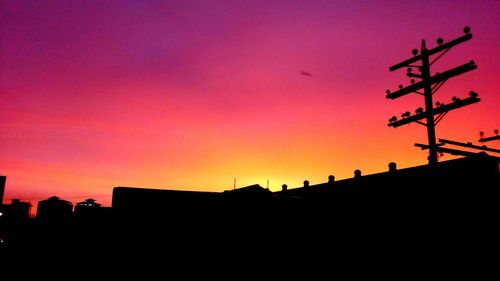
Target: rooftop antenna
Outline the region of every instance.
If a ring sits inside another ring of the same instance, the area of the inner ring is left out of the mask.
[[[236,178],[235,176],[233,186],[233,190],[237,189],[236,188]]]

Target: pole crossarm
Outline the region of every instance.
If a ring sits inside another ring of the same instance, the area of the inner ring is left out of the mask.
[[[454,149],[446,148],[438,146],[436,150],[440,153],[446,153],[454,155],[463,156],[470,156],[477,155],[477,153]],[[415,143],[415,146],[423,148],[421,149],[424,150],[425,150],[429,148],[429,146],[424,144]]]
[[[498,149],[489,148],[486,146],[480,146],[474,145],[471,143],[464,143],[440,138],[439,141],[440,142],[445,144],[449,144],[459,146],[470,148],[477,149],[484,151],[488,151],[498,153],[500,153],[500,150]]]
[[[408,72],[406,75],[409,77],[417,78],[422,79],[422,75],[413,73],[412,72]]]
[[[423,150],[425,150],[429,148],[429,145],[425,144],[416,143],[414,144],[416,147],[420,147]],[[439,147],[445,145],[442,143],[436,145]]]
[[[500,135],[498,135],[496,136],[488,137],[480,139],[479,138],[479,142],[486,142],[496,140],[500,140]]]
[[[442,73],[438,73],[430,78],[430,81],[420,81],[416,83],[392,93],[388,93],[385,98],[395,99],[405,95],[416,91],[424,88],[427,83],[431,84],[431,85],[448,79],[459,75],[477,68],[477,66],[473,60],[467,63],[449,70]]]
[[[448,49],[452,47],[468,40],[472,39],[472,33],[468,33],[463,36],[446,43],[434,48],[430,50],[428,50],[428,56],[432,55],[441,51]],[[401,68],[409,65],[422,59],[422,55],[418,55],[414,57],[397,64],[390,67],[389,69],[391,72]]]
[[[464,99],[458,100],[452,103],[444,105],[433,109],[432,112],[433,115],[444,113],[464,106],[479,102],[481,100],[476,96],[471,96]],[[395,128],[410,123],[419,121],[426,118],[426,112],[422,112],[402,119],[401,120],[397,120],[388,124],[389,127],[393,127]]]

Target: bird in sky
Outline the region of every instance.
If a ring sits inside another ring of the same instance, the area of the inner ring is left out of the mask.
[[[311,76],[311,73],[303,70],[302,71],[301,69],[300,74],[306,76]]]

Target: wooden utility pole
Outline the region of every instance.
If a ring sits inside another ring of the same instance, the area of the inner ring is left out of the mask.
[[[434,108],[433,96],[437,91],[449,78],[454,77],[477,68],[476,64],[472,61],[441,73],[436,73],[433,77],[431,74],[431,66],[453,47],[471,39],[472,35],[469,28],[465,26],[464,31],[465,35],[444,44],[441,38],[437,40],[438,46],[428,51],[425,40],[422,40],[420,55],[417,49],[412,50],[414,57],[392,66],[388,70],[393,71],[407,66],[407,77],[421,79],[417,82],[411,78],[411,85],[404,87],[400,85],[398,90],[394,92],[387,90],[386,98],[393,99],[398,98],[410,93],[416,93],[424,96],[425,108],[418,108],[413,116],[409,111],[402,114],[400,120],[395,116],[389,119],[389,125],[394,128],[414,122],[426,126],[427,128],[429,156],[428,159],[430,165],[435,165],[438,161],[438,146],[436,142],[436,134],[435,127],[448,111],[480,101],[476,92],[471,91],[468,98],[462,99],[453,97],[451,104],[446,104],[437,102]],[[415,67],[420,73],[418,74],[411,72]],[[438,56],[432,61],[429,60],[434,55]],[[420,120],[425,119],[425,123]],[[413,64],[419,62],[421,64]],[[418,91],[423,89],[423,92]]]

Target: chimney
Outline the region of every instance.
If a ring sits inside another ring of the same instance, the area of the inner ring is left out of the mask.
[[[354,171],[354,178],[360,178],[361,176],[361,170],[357,169]]]
[[[391,162],[388,164],[389,172],[395,172],[397,170],[397,166],[395,162]]]
[[[334,180],[335,182],[335,177],[333,175],[329,175],[328,178],[328,182],[329,184],[333,184]]]

